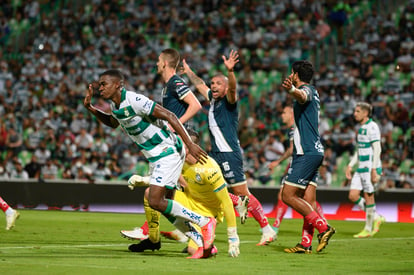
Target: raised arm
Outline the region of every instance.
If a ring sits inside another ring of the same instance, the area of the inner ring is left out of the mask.
[[[234,72],[234,67],[239,61],[238,56],[239,58],[238,52],[233,50],[231,50],[228,60],[223,54],[222,58],[226,67],[228,71],[228,91],[226,95],[227,99],[229,103],[234,104],[238,99],[238,97],[236,87],[236,78]]]
[[[183,64],[184,72],[189,78],[191,82],[202,95],[208,100],[209,100],[208,95],[209,88],[202,79],[195,74],[186,62],[184,58],[182,62]]]
[[[307,99],[307,95],[305,91],[297,88],[293,85],[291,77],[287,77],[282,84],[282,85],[289,93],[292,97],[296,99],[298,103],[303,104],[305,103]]]
[[[91,113],[100,121],[106,125],[113,128],[117,128],[119,124],[119,122],[109,114],[106,113],[96,108],[91,104],[91,100],[93,93],[92,84],[89,84],[89,87],[87,91],[86,95],[84,99],[84,105],[87,110]]]

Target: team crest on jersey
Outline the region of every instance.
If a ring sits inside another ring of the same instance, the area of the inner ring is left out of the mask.
[[[125,106],[124,111],[124,115],[128,117],[129,116],[129,112],[127,108]]]
[[[195,178],[197,182],[201,182],[202,180],[202,179],[199,173],[197,173],[195,177]]]

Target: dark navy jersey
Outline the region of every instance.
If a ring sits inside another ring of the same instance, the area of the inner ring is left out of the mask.
[[[237,102],[233,104],[229,103],[226,96],[217,101],[212,96],[211,89],[208,93],[210,101],[210,107],[208,115],[208,121],[211,143],[213,153],[214,152],[230,152],[241,151],[239,143],[238,134],[238,106]]]
[[[189,106],[183,100],[186,95],[191,91],[188,86],[180,76],[174,74],[169,80],[163,90],[162,95],[162,103],[163,107],[172,112],[179,118],[183,116]]]
[[[322,144],[321,144],[319,131],[318,129],[320,109],[320,102],[319,95],[315,87],[308,85],[302,85],[298,89],[305,91],[307,98],[305,104],[299,104],[296,100],[294,103],[294,118],[295,122],[294,133],[294,149],[293,154],[302,155],[306,154],[311,155],[324,155],[324,149]]]

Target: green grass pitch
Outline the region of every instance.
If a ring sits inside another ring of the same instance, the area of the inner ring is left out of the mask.
[[[127,248],[132,242],[121,237],[119,231],[123,229],[131,229],[142,224],[145,218],[144,214],[128,214],[57,211],[21,210],[21,216],[13,230],[5,231],[5,221],[0,223],[0,274],[144,274],[257,274],[414,274],[414,224],[404,223],[385,223],[377,235],[368,239],[355,239],[351,236],[363,229],[363,222],[343,221],[329,221],[338,230],[323,253],[316,253],[317,240],[316,233],[313,241],[314,251],[309,255],[283,253],[284,248],[294,246],[300,239],[302,221],[297,219],[286,219],[282,223],[277,241],[265,247],[256,246],[261,234],[257,223],[250,217],[244,225],[238,225],[238,230],[241,241],[241,255],[237,258],[232,258],[227,255],[227,237],[225,224],[218,224],[215,243],[220,253],[214,258],[197,260],[187,259],[185,254],[179,253],[185,245],[162,239],[162,249],[154,252],[130,253]],[[161,218],[161,230],[169,230],[173,228],[166,219]]]

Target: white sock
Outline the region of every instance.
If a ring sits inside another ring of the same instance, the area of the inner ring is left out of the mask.
[[[270,232],[275,231],[271,228],[270,224],[267,224],[266,226],[262,228],[262,233],[265,234],[272,233]]]
[[[358,205],[357,206],[363,211],[366,211],[365,199],[362,197],[360,197],[357,202],[354,203]]]
[[[209,222],[210,219],[204,216],[198,214],[187,208],[186,208],[179,203],[175,201],[170,201],[172,202],[172,206],[170,214],[177,218],[179,218],[179,217],[192,222],[195,224],[199,225],[201,227],[205,225]]]
[[[176,228],[180,231],[184,233],[184,235],[191,239],[195,242],[198,247],[203,247],[203,240],[202,236],[191,224],[191,223],[181,218],[177,217],[174,223],[173,223]]]
[[[14,214],[15,210],[13,208],[9,207],[5,212],[6,215],[9,216],[13,214]]]
[[[372,232],[373,225],[375,213],[375,208],[371,206],[368,206],[366,209],[366,219],[365,230]]]

